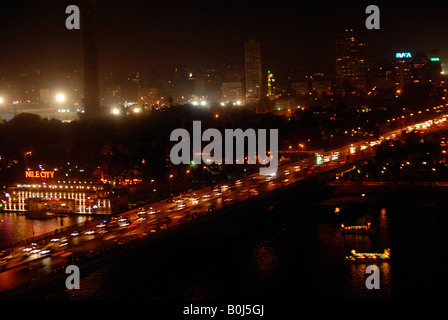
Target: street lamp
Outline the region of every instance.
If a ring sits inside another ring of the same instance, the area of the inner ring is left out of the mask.
[[[171,173],[169,176],[169,187],[170,191],[169,189],[170,193],[170,196],[172,196],[172,190],[171,181],[173,177],[173,176]]]
[[[61,93],[60,93],[56,95],[56,98],[57,102],[61,103],[65,101],[65,95]]]

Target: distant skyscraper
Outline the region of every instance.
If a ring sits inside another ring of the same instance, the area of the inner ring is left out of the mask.
[[[367,68],[366,59],[366,42],[365,37],[362,33],[354,31],[353,29],[348,28],[336,34],[336,85],[338,89],[342,89],[344,91],[350,90],[350,88],[358,90],[364,90],[366,86],[366,72]]]
[[[87,119],[88,118],[94,118],[100,114],[100,93],[99,84],[98,63],[97,50],[96,27],[96,0],[79,0],[80,16],[80,23],[82,52],[83,74],[83,86],[84,106]]]
[[[262,71],[261,54],[261,50],[260,43],[254,40],[250,40],[249,42],[245,43],[245,73],[246,95],[246,102],[255,102],[260,100],[262,93]]]
[[[401,57],[398,53],[396,56],[396,60],[394,61],[395,77],[395,83],[398,94],[406,86],[413,82],[413,67],[414,61],[410,53],[408,55]]]

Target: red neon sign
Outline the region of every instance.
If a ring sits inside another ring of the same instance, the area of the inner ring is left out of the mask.
[[[26,171],[25,173],[25,177],[28,178],[53,178],[54,176],[54,171]]]

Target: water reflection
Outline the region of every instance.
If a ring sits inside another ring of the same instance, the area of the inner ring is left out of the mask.
[[[349,292],[350,296],[348,298],[378,299],[384,299],[391,298],[392,294],[391,285],[391,279],[390,266],[389,262],[383,262],[381,263],[373,263],[379,268],[380,274],[379,279],[380,283],[379,289],[367,289],[366,285],[366,281],[371,274],[370,272],[366,273],[366,269],[370,264],[350,264],[348,267],[349,270],[348,275],[348,279],[350,284],[350,288]]]
[[[384,249],[391,247],[390,234],[390,221],[385,209],[384,210],[372,208],[366,209],[365,214],[359,214],[356,209],[348,214],[343,208],[333,212],[337,218],[331,224],[327,221],[317,221],[318,239],[319,245],[315,254],[322,256],[321,263],[325,263],[328,268],[332,268],[336,276],[346,278],[345,288],[342,283],[334,284],[334,289],[341,293],[345,292],[345,298],[354,299],[386,299],[391,297],[392,291],[390,266],[389,262],[375,263],[379,268],[380,272],[380,290],[371,289],[367,289],[365,283],[368,276],[365,272],[369,263],[351,264],[343,261],[345,256],[350,254],[350,251],[354,249],[359,252],[383,252]],[[371,223],[371,227],[377,231],[366,234],[351,234],[342,232],[340,228],[342,223],[346,226],[361,226]],[[323,269],[323,272],[328,273],[331,271]],[[337,280],[328,279],[334,282]]]
[[[349,265],[349,271],[348,278],[352,290],[350,291],[353,298],[365,298],[369,299],[382,298],[382,299],[391,297],[391,281],[390,266],[389,262],[382,262],[380,263],[371,263],[353,264]],[[355,249],[364,252],[381,252],[386,248],[390,247],[389,234],[390,233],[389,226],[390,222],[385,207],[380,210],[369,213],[356,219],[356,223],[360,225],[364,225],[368,222],[372,223],[372,227],[376,229],[374,233],[359,235],[345,235],[343,245],[348,249]],[[366,274],[366,268],[371,264],[377,265],[380,271],[380,290],[366,288],[366,280],[370,274]]]
[[[448,223],[448,215],[426,212],[423,216],[419,207],[415,215],[397,207],[385,208],[364,208],[362,214],[346,215],[343,207],[337,216],[332,209],[316,207],[301,208],[302,215],[296,215],[297,207],[280,204],[268,212],[271,219],[254,226],[254,220],[248,220],[244,232],[238,240],[189,235],[178,241],[160,243],[160,247],[156,251],[153,247],[144,254],[117,260],[110,271],[104,269],[93,276],[82,280],[83,291],[70,293],[71,299],[108,298],[118,298],[130,294],[137,297],[179,297],[184,299],[231,298],[237,293],[249,297],[290,298],[303,297],[304,291],[309,298],[359,299],[388,299],[406,296],[425,297],[430,289],[443,286],[448,281],[441,277],[443,264],[440,260],[445,248],[444,226]],[[382,252],[386,248],[391,248],[391,262],[375,263],[380,269],[380,289],[366,289],[366,280],[369,275],[365,273],[368,264],[352,264],[344,262],[344,258],[353,249],[359,252]],[[370,221],[377,232],[369,234],[344,234],[340,229],[340,225],[364,225]],[[431,255],[420,255],[421,250],[431,250]],[[260,215],[255,216],[262,221]]]
[[[4,247],[10,244],[47,233],[52,232],[58,229],[85,222],[92,219],[91,217],[78,215],[74,216],[57,217],[43,220],[35,219],[30,219],[23,215],[19,215],[16,213],[0,213],[0,248]]]
[[[274,245],[272,240],[259,240],[255,245],[249,258],[249,264],[250,274],[253,280],[263,280],[271,275],[275,272],[277,268],[279,263],[279,259],[278,255],[275,251]]]
[[[211,297],[213,292],[206,284],[199,282],[200,283],[189,284],[185,286],[187,287],[183,289],[183,298],[186,300],[202,300],[207,299]]]

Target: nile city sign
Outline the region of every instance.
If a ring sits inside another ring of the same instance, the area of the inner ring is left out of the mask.
[[[26,171],[25,173],[25,177],[28,178],[53,178],[54,176],[54,171]]]

